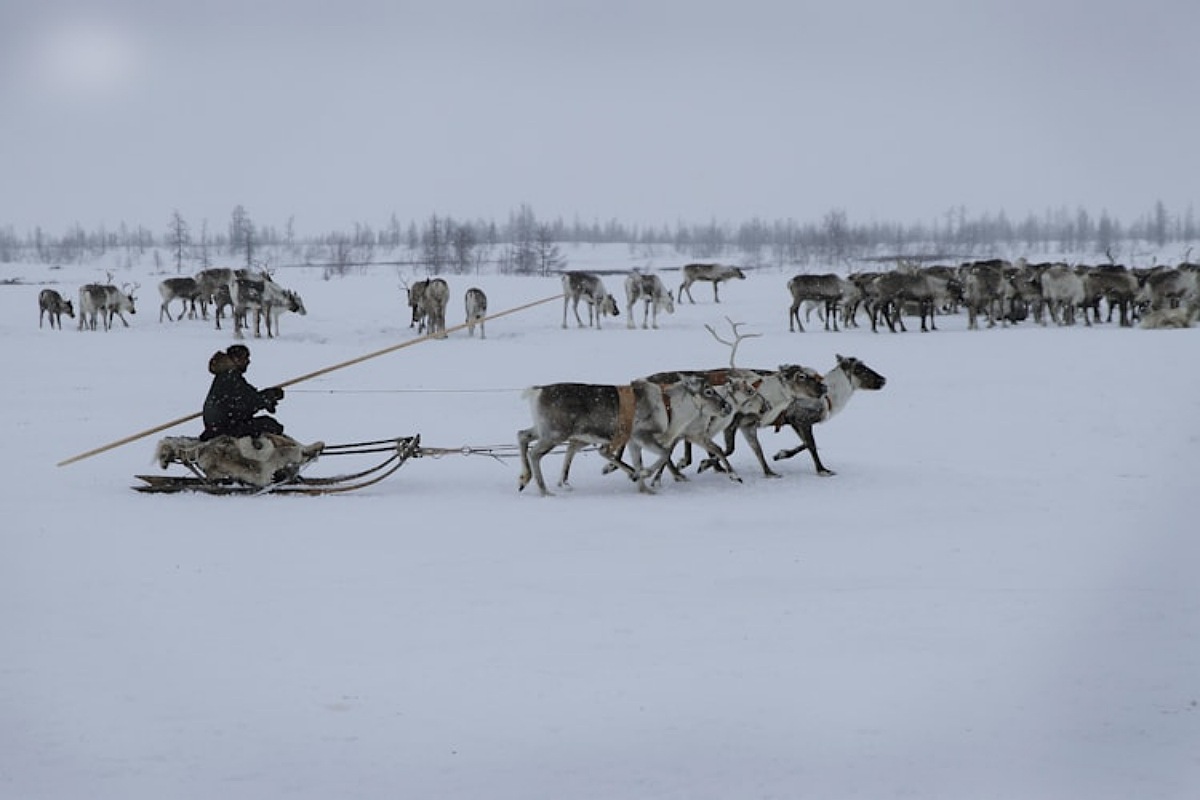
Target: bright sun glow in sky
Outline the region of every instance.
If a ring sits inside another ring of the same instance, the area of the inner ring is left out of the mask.
[[[132,36],[120,27],[104,21],[88,21],[80,19],[65,21],[47,32],[38,44],[35,63],[37,76],[48,90],[70,99],[102,99],[125,88],[136,76],[140,66]]]

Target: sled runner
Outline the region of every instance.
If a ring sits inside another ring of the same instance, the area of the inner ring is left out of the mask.
[[[328,445],[322,442],[305,445],[284,435],[264,434],[256,437],[237,437],[221,436],[205,441],[192,437],[165,437],[157,445],[156,458],[163,469],[175,463],[187,468],[189,475],[136,475],[142,483],[132,488],[143,493],[199,492],[217,495],[295,494],[312,495],[334,494],[361,489],[379,482],[393,474],[410,458],[421,456],[420,435],[348,444]],[[320,456],[362,455],[387,454],[380,462],[356,472],[323,477],[308,477],[300,473]]]

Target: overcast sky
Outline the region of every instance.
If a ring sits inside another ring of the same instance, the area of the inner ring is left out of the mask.
[[[1200,184],[1200,4],[1192,0],[873,0],[711,2],[707,0],[366,0],[17,2],[0,0],[0,226],[16,229],[143,225],[160,233],[175,209],[192,225],[225,230],[234,205],[243,205],[254,222],[282,227],[291,216],[302,234],[428,218],[432,214],[501,220],[524,202],[540,217],[653,224],[788,218],[819,221],[830,209],[844,210],[853,221],[930,221],[961,205],[972,215],[1005,211],[1013,219],[1063,206],[1135,220],[1161,199],[1176,214],[1188,210]]]

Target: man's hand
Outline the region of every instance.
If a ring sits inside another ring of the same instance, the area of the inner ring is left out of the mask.
[[[284,390],[280,387],[269,387],[261,391],[263,398],[267,405],[267,411],[274,413],[278,402],[284,398]]]

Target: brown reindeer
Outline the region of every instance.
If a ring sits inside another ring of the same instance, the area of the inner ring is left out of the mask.
[[[60,330],[62,329],[61,316],[64,312],[69,318],[74,318],[74,311],[72,302],[63,298],[56,290],[47,288],[41,290],[39,294],[39,329],[43,324],[43,318],[48,316],[51,329],[56,327]]]

